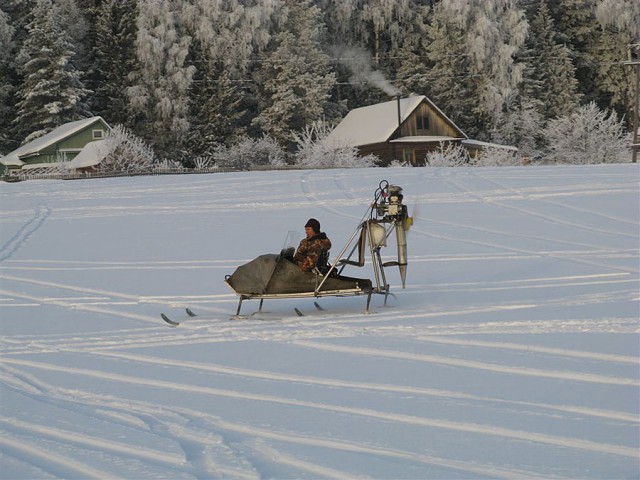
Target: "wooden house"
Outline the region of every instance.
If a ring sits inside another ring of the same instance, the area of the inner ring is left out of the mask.
[[[20,169],[26,166],[32,166],[40,164],[49,164],[57,162],[68,162],[75,158],[83,149],[86,145],[92,142],[105,139],[112,128],[99,116],[93,117],[67,123],[40,137],[23,145],[12,152],[0,158],[0,173],[5,173],[2,171]]]
[[[394,160],[403,161],[413,165],[423,165],[427,153],[440,147],[441,142],[448,142],[463,145],[473,156],[483,143],[470,140],[460,128],[426,96],[411,96],[351,110],[328,136],[328,141],[337,146],[356,147],[361,155],[373,154],[379,157],[381,165],[387,165]]]

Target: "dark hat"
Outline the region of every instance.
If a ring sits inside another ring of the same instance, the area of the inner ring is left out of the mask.
[[[313,218],[312,218],[308,220],[308,221],[305,225],[305,227],[311,227],[314,231],[316,233],[320,233],[320,225],[319,221]]]

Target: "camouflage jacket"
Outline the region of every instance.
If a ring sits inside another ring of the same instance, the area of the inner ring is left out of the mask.
[[[316,265],[319,257],[323,252],[327,252],[331,247],[331,242],[324,232],[321,232],[311,237],[303,239],[300,243],[294,257],[294,262],[304,271],[311,271]]]

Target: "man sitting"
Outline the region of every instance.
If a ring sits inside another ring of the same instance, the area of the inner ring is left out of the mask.
[[[312,217],[305,225],[306,238],[301,241],[293,258],[294,263],[300,266],[302,271],[313,271],[317,266],[320,270],[327,264],[328,252],[331,247],[331,242],[325,233],[320,231],[320,222]],[[318,264],[319,260],[325,265]]]

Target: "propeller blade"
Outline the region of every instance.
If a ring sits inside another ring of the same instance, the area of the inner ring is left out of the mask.
[[[413,225],[419,218],[420,212],[420,204],[416,201],[411,211],[408,216],[405,220],[403,224],[405,231],[409,231],[410,229]]]

